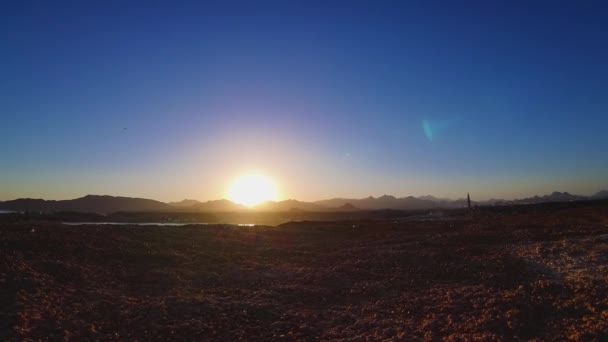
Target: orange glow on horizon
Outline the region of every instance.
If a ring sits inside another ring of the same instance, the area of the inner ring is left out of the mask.
[[[275,183],[269,178],[265,176],[256,174],[248,174],[239,177],[234,180],[228,190],[228,199],[236,203],[248,206],[254,206],[266,201],[276,201],[278,198],[278,192]]]

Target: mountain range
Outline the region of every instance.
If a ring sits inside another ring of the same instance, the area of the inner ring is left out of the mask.
[[[49,212],[70,211],[100,213],[108,213],[120,211],[157,211],[168,210],[172,208],[170,205],[162,202],[148,199],[110,196],[88,195],[80,198],[69,200],[50,200],[25,198],[8,201],[0,203],[0,209],[4,210]]]
[[[429,195],[417,197],[410,196],[398,198],[394,196],[386,195],[378,197],[369,197],[358,199],[336,198],[311,202],[305,202],[292,199],[281,201],[268,201],[250,208],[225,199],[202,202],[196,200],[188,199],[178,202],[172,202],[166,203],[150,199],[110,196],[88,195],[80,198],[69,200],[49,200],[24,198],[0,202],[0,210],[21,211],[52,212],[68,211],[98,213],[105,214],[116,212],[177,211],[206,212],[266,211],[288,211],[292,210],[307,211],[346,211],[392,209],[401,210],[408,210],[438,208],[461,208],[467,206],[467,200],[463,198],[455,200],[434,197]],[[603,190],[591,196],[574,195],[567,192],[554,192],[548,195],[512,200],[506,200],[494,199],[486,201],[472,201],[472,205],[497,205],[530,204],[553,202],[564,202],[597,199],[608,199],[608,190]]]

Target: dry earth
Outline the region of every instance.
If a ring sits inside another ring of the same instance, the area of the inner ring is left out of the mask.
[[[545,340],[608,341],[608,207],[562,209],[515,215],[492,215],[469,220],[414,222],[379,221],[336,223],[302,223],[271,227],[194,226],[183,227],[75,226],[34,222],[3,223],[0,228],[0,340],[244,340],[462,341]]]

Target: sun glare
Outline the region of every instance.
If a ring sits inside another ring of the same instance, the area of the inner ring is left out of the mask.
[[[231,201],[248,206],[253,206],[261,203],[265,201],[276,201],[278,195],[276,187],[272,180],[264,176],[251,174],[247,175],[241,176],[234,180],[228,191],[228,196]]]

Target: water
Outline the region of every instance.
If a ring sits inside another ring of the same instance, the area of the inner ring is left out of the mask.
[[[62,222],[62,224],[67,225],[79,226],[82,225],[126,225],[149,226],[162,226],[175,227],[191,225],[218,225],[223,223],[217,223],[195,222],[181,223],[159,222],[146,222],[142,223],[136,222]],[[255,224],[248,223],[246,224],[229,224],[232,225],[242,227],[254,227]]]

